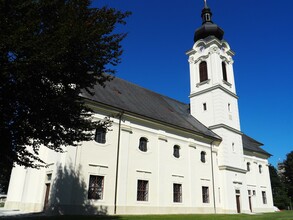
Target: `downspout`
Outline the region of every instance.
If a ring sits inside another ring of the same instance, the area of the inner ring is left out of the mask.
[[[119,115],[119,119],[118,136],[117,152],[116,165],[116,171],[115,186],[114,203],[114,214],[116,214],[117,208],[117,197],[118,181],[119,159],[120,143],[121,129],[121,125],[122,115],[124,114],[123,110]]]
[[[211,145],[211,164],[212,178],[212,182],[213,194],[213,198],[214,212],[216,215],[217,211],[216,213],[216,208],[215,193],[215,187],[214,174],[213,159],[213,151],[212,153],[213,143],[215,141],[212,141],[210,145]]]

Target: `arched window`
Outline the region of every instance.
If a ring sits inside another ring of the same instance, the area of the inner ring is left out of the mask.
[[[139,141],[139,149],[144,152],[147,152],[147,144],[148,140],[146,138],[142,137],[141,137]]]
[[[259,173],[262,173],[262,165],[259,165]]]
[[[203,82],[208,80],[207,64],[206,61],[202,61],[199,65],[200,78],[200,82]]]
[[[250,171],[250,164],[251,163],[247,162],[247,171]]]
[[[201,162],[205,163],[206,161],[206,152],[202,151],[201,154]]]
[[[180,146],[176,145],[173,147],[173,156],[177,158],[181,157],[180,156]]]
[[[224,62],[222,62],[222,68],[223,80],[227,82],[228,82],[227,75],[226,67],[226,63]]]
[[[106,143],[106,129],[102,127],[100,127],[96,129],[95,136],[95,141],[98,143],[102,143],[102,144]]]

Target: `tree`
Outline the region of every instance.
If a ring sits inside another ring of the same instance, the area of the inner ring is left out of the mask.
[[[278,207],[280,209],[287,209],[287,208],[289,204],[289,200],[285,186],[280,176],[279,176],[275,167],[271,165],[269,165],[269,169],[270,175],[271,183],[273,198],[274,205]]]
[[[129,12],[124,13],[114,9],[105,7],[99,8],[91,8],[91,0],[0,0],[0,128],[0,167],[9,166],[12,162],[29,167],[39,167],[45,164],[38,154],[41,145],[58,152],[63,152],[63,146],[76,145],[81,141],[87,141],[93,138],[92,131],[97,126],[101,126],[101,123],[94,123],[91,119],[92,112],[84,103],[80,93],[83,89],[87,90],[97,84],[104,86],[105,82],[110,80],[115,72],[114,67],[119,63],[122,52],[121,41],[127,35],[114,32],[116,24],[125,24],[125,19],[129,16]]]
[[[283,176],[284,174],[284,179],[286,186],[286,187],[288,191],[288,195],[291,200],[292,203],[293,199],[293,151],[292,151],[286,155],[286,158],[283,163],[284,165],[284,171]]]

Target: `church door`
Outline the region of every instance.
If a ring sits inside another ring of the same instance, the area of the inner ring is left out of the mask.
[[[44,203],[44,209],[45,211],[48,207],[49,198],[50,190],[50,183],[46,183],[46,189]]]
[[[249,204],[250,212],[252,212],[252,205],[251,200],[251,196],[249,196],[248,200],[249,198]]]
[[[236,201],[237,209],[237,213],[240,213],[241,212],[240,207],[240,195],[236,195]]]

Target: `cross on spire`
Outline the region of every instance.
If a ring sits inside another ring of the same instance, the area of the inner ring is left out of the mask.
[[[207,8],[208,8],[207,4],[207,0],[204,0],[204,7]]]

